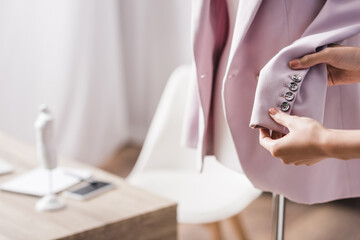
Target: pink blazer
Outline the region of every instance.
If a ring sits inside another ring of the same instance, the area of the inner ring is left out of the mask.
[[[327,159],[311,167],[286,165],[274,158],[258,144],[258,131],[250,128],[263,127],[282,132],[287,132],[284,128],[272,121],[268,114],[269,107],[276,107],[289,114],[314,118],[330,128],[347,129],[360,129],[360,88],[359,84],[331,87],[327,88],[327,74],[325,65],[319,65],[308,69],[296,71],[290,69],[287,64],[290,60],[322,49],[331,43],[342,43],[359,45],[360,19],[360,0],[301,0],[273,0],[269,1],[253,0],[244,0],[238,9],[234,35],[237,47],[230,54],[230,66],[224,87],[223,94],[227,119],[232,137],[244,172],[256,187],[263,190],[279,193],[296,202],[311,204],[343,198],[360,197],[360,160],[341,161],[334,159]],[[191,107],[187,115],[187,142],[189,146],[197,147],[203,156],[212,154],[212,108],[214,76],[217,70],[217,65],[227,37],[228,29],[227,0],[196,0],[193,7],[193,38],[196,73],[196,85]],[[203,167],[202,161],[198,166]]]

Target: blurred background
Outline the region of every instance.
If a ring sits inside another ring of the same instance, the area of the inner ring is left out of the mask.
[[[33,123],[38,112],[37,106],[42,103],[46,103],[55,115],[56,138],[60,155],[98,166],[124,146],[130,144],[140,145],[143,141],[165,84],[172,71],[181,64],[191,63],[192,56],[190,30],[191,0],[102,0],[64,0],[58,1],[36,0],[0,0],[0,130],[32,145],[35,141]]]
[[[38,113],[38,105],[44,103],[49,106],[55,117],[56,139],[59,155],[97,166],[123,177],[127,176],[135,163],[166,82],[174,69],[183,64],[191,64],[192,58],[190,29],[191,11],[191,0],[8,0],[0,0],[0,131],[34,146],[35,140],[33,124]],[[310,206],[287,202],[285,236],[289,239],[358,239],[360,201],[343,200],[330,203]],[[269,239],[271,232],[271,194],[264,193],[240,214],[244,220],[244,227],[253,239]],[[180,239],[210,239],[209,231],[201,226],[183,224],[179,226]],[[225,224],[225,239],[236,239],[228,225]]]

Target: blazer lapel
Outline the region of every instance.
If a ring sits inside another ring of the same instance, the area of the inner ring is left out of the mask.
[[[232,59],[237,48],[239,46],[246,35],[247,32],[261,4],[262,0],[242,0],[244,1],[240,1],[238,8],[235,26],[233,37],[233,41],[230,54],[229,53],[229,58]]]

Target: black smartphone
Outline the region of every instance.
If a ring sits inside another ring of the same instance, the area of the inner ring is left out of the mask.
[[[87,182],[85,186],[82,186],[73,190],[67,191],[66,191],[62,194],[66,197],[78,200],[86,200],[94,197],[99,195],[100,194],[112,189],[115,187],[112,183],[99,181],[93,181],[95,182],[88,183]]]

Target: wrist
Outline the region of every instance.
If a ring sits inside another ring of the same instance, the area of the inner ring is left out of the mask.
[[[335,157],[334,155],[336,151],[334,151],[334,146],[336,146],[336,144],[334,141],[334,135],[335,133],[330,129],[324,128],[321,134],[320,135],[319,148],[322,152],[324,156],[324,158],[330,158]]]
[[[351,138],[351,136],[346,136],[346,131],[342,130],[330,129],[326,129],[324,136],[323,147],[325,153],[327,158],[335,158],[345,160],[352,159],[353,157],[352,158],[353,153],[351,143],[350,143],[345,140]]]

